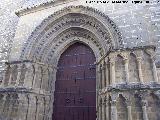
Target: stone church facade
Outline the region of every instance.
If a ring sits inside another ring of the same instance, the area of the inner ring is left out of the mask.
[[[57,77],[58,62],[62,54],[72,45],[79,43],[84,44],[91,48],[95,56],[96,60],[94,64],[96,67],[96,120],[160,120],[160,63],[159,65],[160,58],[160,4],[157,0],[150,1],[150,4],[145,3],[141,4],[133,4],[131,1],[125,4],[99,3],[75,0],[58,0],[39,3],[21,1],[22,8],[18,9],[18,6],[15,12],[17,18],[11,21],[17,21],[15,28],[14,35],[8,43],[7,57],[2,59],[2,66],[0,84],[0,119],[5,120],[53,120],[53,105],[55,98],[54,93],[56,89],[55,85]]]

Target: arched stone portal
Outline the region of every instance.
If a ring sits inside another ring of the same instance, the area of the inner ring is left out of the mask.
[[[114,23],[109,17],[97,10],[89,7],[79,6],[70,6],[54,13],[47,18],[38,26],[36,28],[25,42],[23,48],[21,52],[20,62],[16,62],[10,65],[12,69],[15,65],[13,64],[18,64],[16,70],[18,69],[17,77],[15,85],[21,87],[31,94],[28,94],[27,98],[29,102],[24,104],[27,106],[26,111],[27,111],[26,116],[27,119],[43,120],[52,120],[53,108],[53,104],[55,99],[54,94],[56,90],[55,87],[56,75],[58,68],[58,62],[60,57],[67,48],[73,44],[78,43],[76,42],[82,43],[92,49],[95,56],[95,63],[102,59],[106,55],[109,50],[123,48],[122,36],[117,27]],[[96,79],[96,100],[97,100],[101,83],[103,88],[105,84],[103,84],[105,77],[103,77],[103,80],[100,80],[104,74],[105,70],[100,70],[99,66],[97,64],[95,73]],[[7,78],[6,82],[10,85],[10,78]],[[96,101],[96,109],[98,109],[98,101]],[[20,75],[25,72],[25,75]],[[20,94],[19,99],[22,99]],[[25,68],[23,64],[26,64]],[[103,71],[103,74],[99,72]]]
[[[0,118],[5,119],[28,120],[52,120],[53,108],[53,103],[56,102],[55,95],[57,89],[55,88],[56,74],[58,71],[58,62],[61,56],[66,51],[68,47],[75,43],[80,42],[92,49],[95,56],[96,72],[96,100],[97,120],[104,120],[108,119],[110,120],[127,119],[131,120],[135,119],[134,117],[135,108],[138,109],[139,113],[135,113],[142,119],[147,120],[151,118],[157,119],[159,116],[158,112],[152,111],[152,109],[156,110],[159,98],[152,96],[148,98],[144,97],[148,92],[154,92],[155,95],[159,94],[160,85],[158,83],[156,67],[154,59],[155,50],[155,46],[150,46],[131,48],[123,48],[122,36],[118,29],[112,20],[104,14],[97,10],[89,7],[79,6],[70,6],[54,13],[44,20],[32,33],[29,38],[24,41],[23,48],[18,43],[16,50],[21,57],[17,57],[16,61],[11,61],[6,63],[6,68],[5,79],[0,82],[1,89],[0,100],[2,102],[0,110]],[[138,95],[143,94],[143,98],[135,97],[133,102],[132,102],[134,94]],[[129,64],[131,63],[135,64],[134,68]],[[136,80],[130,80],[133,75]],[[141,104],[136,104],[137,101],[141,101]],[[126,112],[120,112],[121,108]],[[150,104],[150,100],[155,102],[151,103]],[[131,55],[132,52],[135,55]],[[148,100],[148,106],[146,105]],[[134,58],[134,60],[130,60]]]
[[[51,101],[49,107],[53,108],[52,104],[54,101],[55,84],[57,69],[58,61],[62,53],[71,45],[77,42],[81,42],[89,46],[93,51],[95,55],[95,61],[98,62],[109,50],[113,49],[118,49],[123,47],[122,36],[117,27],[114,23],[109,17],[97,10],[89,7],[79,6],[71,6],[56,12],[44,20],[35,30],[28,39],[24,45],[22,51],[20,59],[25,60],[29,60],[35,63],[38,63],[42,65],[46,65],[53,70],[49,70],[48,78],[47,83],[50,89],[46,91],[52,93],[50,97]],[[96,90],[100,89],[99,88],[99,84],[101,84],[99,80],[100,76],[98,74],[98,67],[97,65],[96,74]],[[37,80],[42,82],[40,83],[46,84],[44,79]],[[51,115],[53,111],[50,108],[49,114]],[[42,88],[35,88],[36,90],[43,89]],[[34,79],[36,82],[36,77],[39,78],[37,75]],[[42,71],[45,71],[42,66]],[[44,94],[47,89],[44,89]],[[39,84],[35,82],[34,82],[34,84]],[[42,85],[37,85],[39,86],[44,86]],[[39,71],[38,69],[36,73]],[[38,86],[34,85],[33,86]]]

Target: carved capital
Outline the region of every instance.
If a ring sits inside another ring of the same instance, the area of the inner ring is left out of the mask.
[[[140,62],[142,61],[142,57],[137,57],[137,61]]]
[[[141,104],[143,107],[148,105],[148,102],[146,100],[142,100]]]
[[[126,102],[127,106],[131,106],[132,103],[131,100],[126,100]]]
[[[111,106],[116,106],[116,100],[112,100],[111,102],[110,100]]]
[[[124,61],[125,65],[127,63],[129,63],[129,59],[127,58],[125,58]]]

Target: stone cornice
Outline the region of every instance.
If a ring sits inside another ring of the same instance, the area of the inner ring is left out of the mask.
[[[48,93],[43,94],[45,93],[39,93],[32,88],[20,87],[6,87],[4,88],[0,88],[0,93],[9,93],[7,94],[12,93],[22,93],[31,94],[29,93],[34,94],[47,96],[52,96],[50,95],[52,94]]]
[[[159,84],[155,82],[150,82],[152,83],[140,84],[142,83],[132,84],[118,84],[114,86],[110,86],[106,87],[106,90],[104,90],[108,92],[117,91],[126,91],[141,90],[159,90],[160,88],[160,84]]]
[[[33,6],[29,6],[23,9],[17,10],[18,11],[14,13],[19,17],[32,13],[46,9],[60,5],[65,4],[70,2],[79,1],[77,0],[51,0],[53,1],[43,3],[38,5],[34,5],[33,3]]]

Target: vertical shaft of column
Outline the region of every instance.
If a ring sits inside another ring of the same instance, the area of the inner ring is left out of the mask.
[[[105,68],[103,67],[105,67],[103,63],[102,70],[102,90],[105,86],[106,88],[105,83]]]
[[[102,120],[105,120],[105,113],[106,115],[105,106],[105,102],[103,97],[102,104]]]
[[[12,81],[13,73],[13,65],[11,65],[10,78],[9,76],[8,85],[10,86]]]
[[[155,62],[152,58],[153,69],[154,81],[157,82],[158,82],[158,80],[157,69],[155,63]]]
[[[132,120],[131,105],[131,101],[127,101],[127,106],[128,116],[128,120]]]
[[[39,68],[38,70],[39,66],[37,64],[33,65],[35,66],[35,72],[34,79],[32,83],[32,87],[35,89],[37,85],[36,86],[37,82],[36,84],[38,77],[39,74],[38,73]]]
[[[106,63],[104,63],[104,72],[103,70],[104,74],[104,86],[105,88],[107,84],[107,80],[106,77],[107,79],[106,72],[106,68],[107,70],[106,66],[107,68]]]
[[[142,101],[142,105],[143,117],[144,120],[148,120],[147,110],[146,105],[147,102],[146,101]]]
[[[108,120],[109,118],[109,103],[108,105],[109,100],[106,98],[105,102],[106,100],[105,105],[106,103],[106,114],[105,119]]]
[[[142,62],[141,58],[137,58],[138,65],[138,69],[139,73],[140,82],[143,83],[143,78],[142,69],[141,62]]]
[[[102,120],[102,112],[101,103],[99,103],[99,107],[98,116],[99,119],[97,120]]]
[[[128,83],[129,81],[129,68],[128,63],[129,65],[129,60],[127,59],[123,60],[125,61],[125,69],[126,81],[124,81]]]
[[[98,79],[99,81],[98,86],[99,84],[99,89],[102,89],[102,68],[100,64],[98,67]]]
[[[112,82],[112,85],[116,84],[115,83],[115,62],[113,61],[111,61],[110,64],[111,73],[110,74]]]
[[[102,90],[104,87],[104,67],[102,65],[101,70],[101,78],[102,86]]]
[[[106,67],[105,70],[105,77],[106,85],[107,87],[110,83],[108,77],[109,79],[108,70],[108,64],[106,62],[105,67]]]
[[[16,86],[20,85],[19,84],[19,82],[21,78],[20,79],[21,71],[21,65],[18,65],[18,69],[17,67],[18,71],[16,82]]]
[[[116,101],[114,100],[115,101],[111,101],[111,120],[117,120],[117,114]]]

